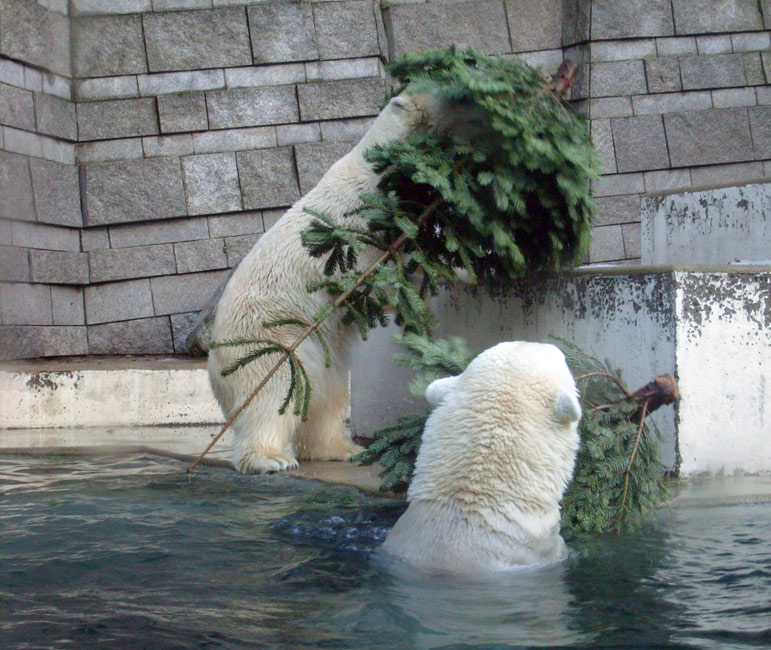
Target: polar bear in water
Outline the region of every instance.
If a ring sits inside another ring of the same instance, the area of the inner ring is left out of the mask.
[[[576,386],[562,352],[554,345],[524,342],[505,342],[490,348],[475,358],[461,375],[435,380],[426,390],[426,399],[435,407],[426,424],[408,496],[409,506],[387,537],[382,550],[428,572],[463,574],[487,573],[525,565],[545,565],[565,558],[566,547],[560,535],[560,500],[572,476],[579,443],[577,424],[581,415]]]

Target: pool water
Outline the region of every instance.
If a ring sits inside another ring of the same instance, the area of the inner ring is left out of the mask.
[[[667,510],[638,535],[571,542],[572,555],[565,563],[543,570],[514,572],[494,581],[474,583],[420,575],[385,560],[375,550],[405,505],[345,488],[284,476],[242,476],[226,469],[202,468],[189,477],[182,462],[148,455],[125,456],[0,456],[0,645],[1,649],[366,648],[771,648],[771,509],[761,504]]]

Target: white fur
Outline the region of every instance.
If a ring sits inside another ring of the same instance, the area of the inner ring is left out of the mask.
[[[375,192],[379,178],[363,157],[365,150],[375,144],[405,137],[419,128],[438,130],[448,125],[434,115],[441,104],[427,95],[413,96],[403,93],[391,100],[356,147],[331,167],[316,187],[289,209],[281,219],[261,237],[233,274],[218,304],[211,337],[216,342],[239,337],[273,339],[290,346],[301,331],[300,327],[288,326],[266,330],[262,323],[285,318],[298,318],[310,323],[318,309],[330,300],[325,292],[307,293],[307,284],[323,279],[324,260],[310,257],[301,244],[300,234],[309,224],[312,217],[303,210],[307,207],[328,215],[340,224],[363,228],[365,220],[350,212],[361,205],[361,195]],[[289,370],[286,364],[236,420],[232,427],[235,435],[234,464],[242,472],[271,472],[297,467],[297,459],[344,460],[361,449],[344,436],[343,425],[349,402],[348,380],[351,358],[358,340],[355,328],[343,325],[338,314],[332,314],[319,328],[332,350],[332,368],[325,368],[323,349],[314,336],[303,342],[297,352],[309,375],[312,391],[308,421],[302,423],[289,407],[282,416],[277,412],[289,385]],[[225,378],[220,372],[249,348],[212,348],[208,365],[211,387],[227,419],[243,403],[277,360],[277,355],[265,356]],[[375,251],[360,255],[360,266],[375,260]]]
[[[475,358],[460,376],[436,380],[427,389],[426,396],[435,407],[426,424],[412,482],[408,493],[409,507],[386,538],[383,549],[424,570],[460,574],[475,574],[525,565],[543,565],[560,560],[567,554],[560,532],[559,502],[572,474],[579,442],[577,423],[581,414],[576,387],[561,351],[553,345],[523,342],[507,342],[494,346]]]

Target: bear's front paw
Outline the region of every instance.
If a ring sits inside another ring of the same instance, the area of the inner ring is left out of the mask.
[[[264,456],[251,453],[246,453],[236,462],[236,469],[242,473],[257,474],[270,473],[297,468],[299,465],[297,459],[293,457],[278,453]]]

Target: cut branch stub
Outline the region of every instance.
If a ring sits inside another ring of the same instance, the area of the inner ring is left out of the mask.
[[[665,374],[659,376],[655,379],[633,393],[631,397],[636,401],[643,403],[647,402],[646,414],[651,414],[662,406],[670,404],[679,401],[680,397],[678,384],[674,376],[670,374]],[[642,404],[630,418],[633,421],[638,421],[643,412]]]

